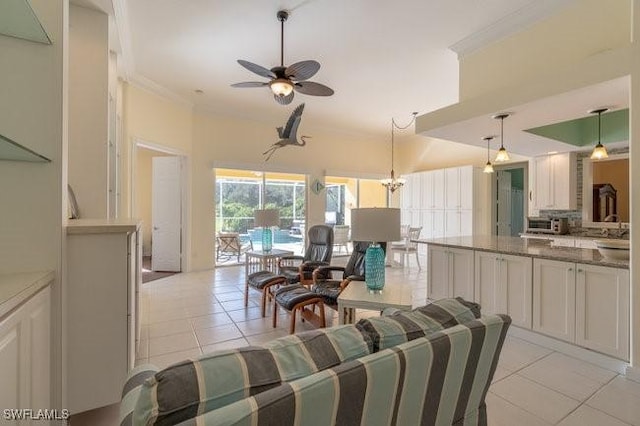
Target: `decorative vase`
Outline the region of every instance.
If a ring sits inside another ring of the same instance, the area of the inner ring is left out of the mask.
[[[272,248],[273,236],[272,229],[269,227],[265,227],[263,228],[262,237],[262,250],[267,253],[271,252]]]
[[[385,280],[385,253],[381,246],[376,243],[372,243],[367,249],[365,255],[365,282],[367,287],[370,292],[380,292],[384,286]]]

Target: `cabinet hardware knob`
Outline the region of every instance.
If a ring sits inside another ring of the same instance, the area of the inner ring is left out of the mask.
[[[582,269],[577,269],[577,272],[580,273],[584,272],[584,270]]]
[[[568,268],[569,273],[570,272],[573,271],[573,268]]]

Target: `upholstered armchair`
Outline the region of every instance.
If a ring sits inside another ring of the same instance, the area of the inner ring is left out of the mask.
[[[307,236],[307,245],[304,256],[285,256],[280,259],[278,263],[280,274],[285,276],[289,284],[293,284],[298,282],[309,287],[313,282],[313,272],[317,267],[329,265],[332,257],[333,247],[333,231],[331,227],[324,225],[316,225],[309,228]]]
[[[370,242],[353,242],[353,250],[346,267],[330,266],[322,266],[316,269],[313,273],[313,287],[312,291],[323,298],[324,304],[336,309],[338,296],[348,285],[352,281],[365,281],[365,254]],[[339,279],[335,279],[330,275],[334,272],[342,272],[342,277]],[[386,251],[386,242],[380,243],[382,249]]]

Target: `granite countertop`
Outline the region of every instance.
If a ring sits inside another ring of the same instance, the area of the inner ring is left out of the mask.
[[[55,276],[54,271],[45,271],[41,272],[5,274],[0,274],[0,317],[2,317],[24,302],[41,289],[54,280]]]
[[[605,259],[598,250],[568,247],[552,247],[544,240],[540,240],[515,237],[480,236],[468,236],[466,237],[458,237],[431,239],[420,239],[414,241],[419,243],[494,252],[506,254],[519,255],[555,260],[629,269],[629,261]]]

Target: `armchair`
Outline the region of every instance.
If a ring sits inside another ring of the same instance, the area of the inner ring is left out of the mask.
[[[331,227],[324,225],[315,225],[310,228],[308,232],[308,241],[304,256],[284,256],[278,261],[279,273],[287,278],[288,284],[293,284],[298,282],[303,285],[310,286],[313,282],[312,274],[317,267],[328,265],[331,260],[333,249],[333,231]]]
[[[334,309],[337,309],[337,299],[339,295],[348,285],[352,281],[364,281],[365,277],[365,254],[370,242],[357,241],[359,242],[353,242],[353,250],[346,267],[330,266],[323,266],[316,269],[313,273],[313,292],[322,297],[325,305],[327,305]],[[337,280],[331,277],[331,272],[342,272],[342,278]],[[386,243],[380,243],[383,250],[386,251]]]
[[[233,256],[237,257],[237,262],[240,263],[240,256],[248,251],[253,250],[253,245],[251,240],[243,244],[240,240],[239,234],[234,232],[219,232],[216,237],[216,261],[224,260],[228,260]]]

